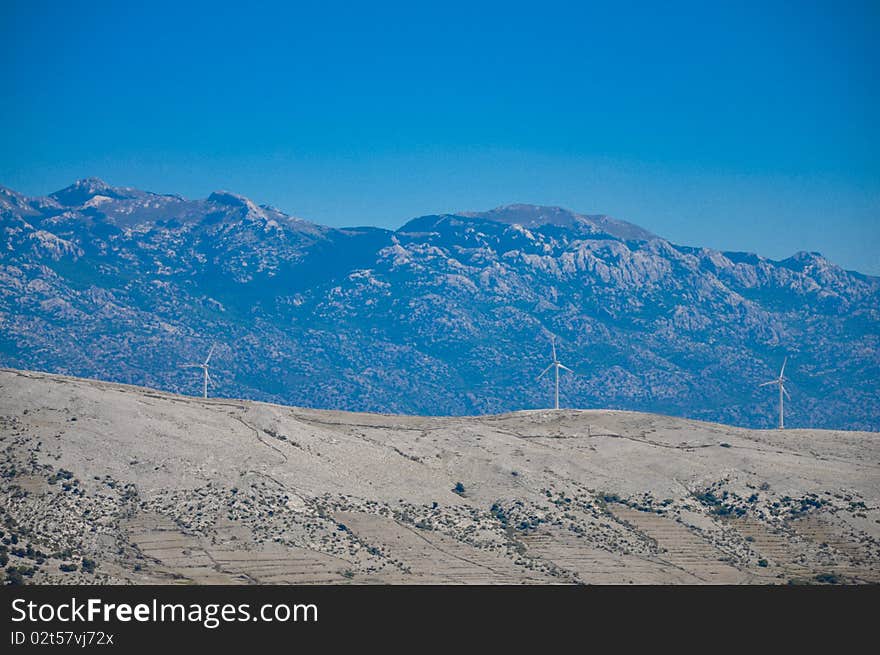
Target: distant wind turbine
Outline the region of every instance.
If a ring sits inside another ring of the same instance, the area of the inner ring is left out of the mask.
[[[211,380],[209,373],[209,362],[214,350],[214,345],[212,345],[206,358],[202,364],[186,364],[181,367],[186,368],[199,368],[203,370],[203,397],[208,398],[208,385]]]
[[[558,361],[555,346],[555,337],[551,340],[552,348],[552,355],[553,359],[551,364],[536,378],[539,379],[545,375],[551,368],[555,369],[555,396],[554,409],[559,410],[559,370],[562,369],[574,373],[571,369],[565,366]]]
[[[784,377],[784,371],[787,361],[787,356],[784,361],[778,377],[774,379],[761,384],[758,386],[778,385],[779,389],[779,429],[784,429],[784,396],[791,398],[788,392],[785,388],[784,383],[788,379]]]

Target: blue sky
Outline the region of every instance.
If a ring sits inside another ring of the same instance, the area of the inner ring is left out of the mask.
[[[486,208],[513,202],[561,205],[582,212],[601,212],[629,220],[679,243],[752,251],[780,259],[798,250],[818,250],[845,267],[880,275],[880,95],[878,91],[880,2],[747,2],[483,3],[193,3],[53,2],[5,0],[0,4],[0,72],[2,76],[0,184],[37,196],[93,174],[115,184],[199,197],[223,187],[303,217],[330,225],[372,224],[395,228],[414,215]]]

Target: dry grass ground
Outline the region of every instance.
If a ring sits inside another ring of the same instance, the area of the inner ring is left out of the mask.
[[[235,400],[182,397],[140,388],[38,373],[0,370],[0,423],[2,522],[6,577],[27,582],[192,583],[491,583],[880,583],[880,434],[813,430],[757,431],[646,414],[595,410],[534,411],[482,417],[408,417],[311,410]]]

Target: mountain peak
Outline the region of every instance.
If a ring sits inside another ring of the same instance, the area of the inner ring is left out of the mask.
[[[78,180],[74,184],[74,186],[90,186],[104,188],[111,188],[105,181],[98,177],[94,176],[89,176]]]
[[[256,205],[250,200],[244,196],[225,190],[219,190],[211,193],[207,200],[210,202],[231,206],[242,207],[255,207]]]
[[[550,225],[571,226],[576,222],[577,214],[563,208],[554,206],[546,206],[519,203],[501,206],[482,212],[462,212],[461,216],[480,218],[497,222],[512,224],[516,223],[526,227],[537,227],[543,225]]]
[[[100,178],[92,176],[80,179],[76,181],[66,189],[74,190],[73,189],[85,191],[96,192],[113,190],[113,187]]]
[[[571,228],[587,225],[592,231],[603,232],[624,240],[649,240],[657,236],[636,225],[604,215],[583,215],[558,206],[545,206],[519,203],[502,206],[483,212],[461,212],[461,216],[476,218],[509,224],[518,224],[528,228],[535,228],[545,225],[551,225]]]
[[[76,181],[71,185],[54,193],[49,196],[54,199],[62,205],[71,206],[78,206],[83,204],[92,198],[99,195],[114,198],[124,198],[125,194],[123,190],[111,186],[101,179],[96,177],[88,177]]]

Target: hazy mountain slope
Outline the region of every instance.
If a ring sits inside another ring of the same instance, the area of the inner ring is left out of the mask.
[[[537,411],[478,417],[428,418],[311,410],[235,400],[185,398],[142,388],[4,369],[0,373],[0,442],[3,446],[0,503],[8,566],[23,567],[34,582],[219,582],[648,583],[880,582],[880,434],[810,430],[754,431],[647,414],[605,411]],[[60,565],[79,565],[83,557],[96,563],[95,572],[62,572]]]
[[[512,225],[517,224],[527,228],[540,228],[548,224],[577,230],[585,234],[605,234],[625,240],[647,240],[657,236],[636,225],[604,215],[581,215],[559,207],[550,207],[521,204],[517,204],[497,208],[484,212],[464,212],[463,216],[488,220]]]
[[[0,190],[0,364],[89,376],[197,394],[199,379],[181,364],[202,359],[212,343],[217,343],[216,393],[316,407],[429,414],[472,414],[542,407],[550,403],[550,382],[534,379],[549,361],[548,335],[558,334],[560,358],[579,375],[562,377],[561,394],[565,406],[636,409],[769,428],[775,421],[775,394],[756,385],[771,377],[788,354],[791,396],[789,426],[880,429],[880,281],[841,269],[817,254],[801,253],[779,263],[756,255],[680,247],[620,220],[520,204],[477,214],[418,217],[396,231],[367,228],[339,230],[308,223],[223,191],[201,201],[114,187],[92,178],[39,200]]]

